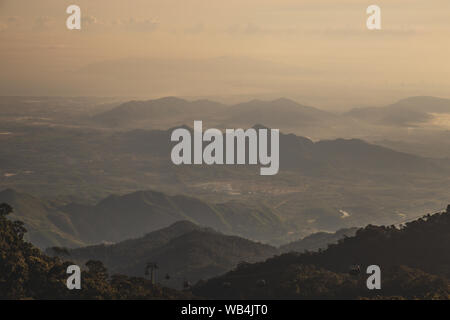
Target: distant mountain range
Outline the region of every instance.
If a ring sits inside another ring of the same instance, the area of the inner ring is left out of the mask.
[[[167,118],[172,119],[172,125],[179,122],[192,121],[198,117],[208,117],[218,113],[223,113],[227,106],[213,101],[205,100],[189,101],[174,97],[166,97],[157,100],[141,101],[131,101],[123,104],[108,111],[98,114],[93,117],[94,121],[105,125],[114,127],[119,126],[137,126],[148,123],[166,123]]]
[[[336,173],[344,171],[358,171],[368,173],[375,171],[402,173],[400,172],[416,172],[427,173],[439,171],[441,167],[436,162],[429,159],[395,151],[387,148],[374,145],[358,139],[346,139],[326,140],[314,142],[306,138],[292,135],[280,135],[280,160],[281,168],[290,169],[298,169],[313,173],[320,169],[319,174],[326,172],[332,173]]]
[[[125,103],[111,110],[96,115],[91,119],[97,123],[111,127],[136,127],[145,128],[152,124],[160,128],[162,124],[168,126],[191,123],[195,120],[203,120],[212,124],[223,126],[230,125],[247,126],[256,123],[261,123],[273,127],[285,126],[311,125],[337,117],[334,114],[311,107],[301,105],[289,99],[279,99],[271,101],[254,100],[230,106],[207,100],[188,101],[183,99],[172,97],[161,98],[161,99],[145,101],[133,101]]]
[[[225,235],[208,228],[202,227],[187,221],[179,221],[168,227],[150,233],[140,238],[128,240],[111,245],[99,245],[70,250],[68,254],[52,249],[46,250],[50,254],[75,261],[81,265],[90,260],[99,260],[103,262],[110,272],[143,277],[146,264],[153,261],[158,264],[157,275],[157,281],[166,286],[181,288],[184,281],[194,283],[201,279],[207,279],[221,274],[233,268],[239,263],[245,262],[250,263],[264,260],[276,254],[278,250],[271,246],[258,243],[238,237]]]
[[[338,138],[354,138],[394,148],[396,150],[427,157],[449,157],[449,144],[442,137],[450,128],[450,99],[424,96],[418,96],[403,99],[386,106],[360,107],[344,112],[330,112],[311,106],[306,106],[291,100],[283,98],[269,101],[253,100],[233,105],[226,105],[208,100],[189,101],[171,97],[145,101],[133,101],[97,114],[87,120],[93,126],[106,127],[110,130],[145,129],[164,129],[185,125],[192,126],[193,120],[203,120],[205,127],[223,128],[248,128],[257,123],[289,133],[307,137],[315,141],[322,140],[334,140]]]
[[[170,139],[171,129],[137,129],[112,123],[110,128],[71,122],[48,125],[36,124],[36,118],[27,123],[21,116],[18,123],[11,120],[0,138],[2,145],[0,157],[0,186],[34,195],[23,202],[12,192],[3,198],[16,200],[16,215],[22,214],[30,232],[27,236],[41,247],[56,245],[75,246],[106,242],[115,242],[142,235],[180,220],[187,220],[214,228],[222,232],[278,245],[318,231],[329,231],[372,223],[383,224],[399,222],[424,210],[441,208],[448,198],[445,191],[449,186],[450,161],[417,156],[372,144],[360,139],[333,139],[316,141],[305,136],[280,133],[280,173],[270,179],[258,176],[258,166],[174,166],[170,160],[171,144]],[[222,118],[213,121],[225,125],[228,119],[239,121],[249,117],[250,125],[241,127],[273,127],[264,121],[281,119],[299,124],[305,119],[312,123],[319,118],[350,118],[350,115],[337,115],[301,105],[286,99],[265,102],[256,100],[235,106],[228,106],[204,100],[192,102],[176,98],[166,98],[147,102],[131,102],[112,109],[120,113],[115,119],[130,124],[134,121],[168,119],[179,117],[176,126],[190,127],[197,114],[216,114],[216,109],[223,109]],[[434,111],[444,113],[446,101],[427,98],[412,98],[399,104],[413,105],[411,101],[417,101],[417,109],[427,101],[435,104]],[[137,190],[157,190],[165,194],[141,192]],[[194,112],[181,112],[185,108],[199,110]],[[105,113],[99,113],[93,120],[98,121]],[[347,211],[349,215],[341,216],[341,210]],[[51,110],[62,102],[57,100]],[[24,102],[26,106],[25,111],[33,107]],[[45,106],[44,101],[39,104],[39,109]],[[159,200],[168,205],[159,206]],[[212,127],[207,121],[204,127]],[[6,113],[14,111],[11,106]],[[179,193],[186,196],[171,196]],[[319,121],[316,126],[325,124]]]
[[[357,171],[369,173],[375,171],[403,173],[408,172],[432,173],[441,172],[446,163],[397,151],[369,143],[359,139],[345,139],[325,140],[314,142],[310,139],[292,134],[285,134],[280,132],[280,168],[284,170],[299,170],[309,175],[335,174],[344,171]],[[175,145],[170,139],[172,128],[166,131],[154,130],[150,131],[137,129],[123,133],[114,134],[112,141],[105,141],[105,145],[111,145],[112,151],[125,152],[136,154],[150,154],[160,157],[170,158],[171,146]],[[264,128],[271,129],[265,125],[257,124],[252,127],[258,129]],[[187,124],[182,127],[192,130]]]
[[[369,125],[379,125],[392,127],[417,126],[431,119],[433,113],[442,114],[450,114],[450,99],[421,96],[404,99],[387,106],[355,108],[343,113],[329,112],[310,106],[305,106],[289,99],[283,98],[270,101],[254,100],[234,105],[226,105],[208,100],[188,101],[180,98],[170,97],[145,101],[131,101],[107,111],[99,113],[92,118],[93,122],[111,127],[135,127],[146,128],[150,125],[158,127],[162,125],[171,126],[183,123],[191,123],[195,120],[201,120],[220,127],[233,126],[249,126],[255,123],[263,123],[268,126],[286,130],[304,127],[315,127],[319,128],[353,126],[354,131],[359,128],[363,122]]]
[[[355,108],[345,114],[347,116],[370,123],[391,126],[417,126],[432,119],[432,113],[443,114],[450,114],[450,99],[446,99],[424,96],[412,97],[401,100],[393,104],[383,107],[377,107]]]
[[[23,219],[30,230],[28,237],[39,247],[58,245],[74,246],[106,242],[115,242],[142,235],[180,220],[189,220],[225,233],[278,244],[289,240],[288,234],[300,231],[302,236],[321,230],[333,231],[340,228],[364,225],[371,222],[390,223],[401,220],[395,208],[411,204],[411,198],[426,202],[426,207],[440,205],[444,196],[445,175],[450,172],[448,161],[425,158],[374,145],[358,139],[340,139],[315,142],[307,138],[290,134],[280,134],[280,174],[268,180],[259,177],[256,166],[175,166],[170,161],[171,144],[169,138],[172,130],[146,130],[138,129],[122,132],[52,128],[29,129],[13,139],[4,137],[4,152],[1,157],[10,165],[1,169],[2,185],[27,191],[40,198],[19,195],[11,190],[0,193],[0,201],[11,202],[18,215],[24,215]],[[157,188],[171,194],[187,194],[195,196],[170,196],[157,192],[134,192]],[[40,200],[43,194],[46,199],[54,199],[58,195],[66,196],[58,203]],[[351,215],[344,220],[339,213],[341,209],[350,210]],[[73,195],[78,196],[76,201],[65,198]],[[86,199],[95,199],[96,204],[87,203]],[[119,193],[123,196],[107,196]],[[18,175],[6,177],[10,173]],[[42,181],[47,181],[43,189]],[[394,209],[386,210],[387,205]]]
[[[310,106],[305,106],[297,103],[289,99],[283,98],[270,101],[253,100],[245,103],[241,103],[230,107],[227,111],[230,117],[222,122],[241,126],[245,126],[251,123],[261,123],[274,128],[278,128],[308,125],[306,126],[318,125],[320,121],[325,121],[336,118],[336,115]]]
[[[426,97],[408,98],[386,108],[374,108],[356,109],[339,116],[311,107],[305,107],[287,99],[280,99],[268,102],[256,100],[233,106],[227,106],[206,100],[191,101],[170,97],[145,102],[133,101],[94,116],[94,120],[116,127],[142,121],[154,121],[163,125],[162,118],[167,118],[176,127],[184,126],[191,127],[194,120],[201,120],[210,115],[217,115],[217,120],[211,120],[204,125],[205,129],[214,124],[228,125],[228,119],[234,119],[231,123],[247,128],[256,124],[278,129],[283,123],[301,127],[304,121],[318,127],[324,124],[325,119],[338,118],[357,118],[359,122],[365,113],[370,121],[378,119],[371,112],[378,112],[389,118],[391,110],[397,110],[407,116],[417,112],[425,113],[450,111],[450,100]],[[83,128],[81,133],[74,128],[55,128],[37,129],[37,133],[28,128],[25,132],[30,134],[30,140],[23,140],[20,144],[8,143],[14,139],[21,139],[23,132],[18,136],[3,137],[6,148],[5,152],[0,158],[0,163],[5,163],[5,170],[14,170],[14,164],[31,167],[40,161],[55,163],[53,171],[70,163],[91,167],[97,172],[101,171],[106,172],[114,168],[133,174],[130,170],[122,170],[122,162],[137,162],[141,166],[154,169],[161,161],[170,162],[170,135],[173,129],[163,130],[147,130],[141,129],[109,133]],[[434,161],[370,144],[360,139],[336,139],[313,142],[310,138],[289,134],[280,134],[280,161],[281,169],[297,169],[308,174],[328,175],[332,172],[359,170],[365,172],[376,170],[386,172],[407,172],[426,173],[441,172],[443,163]],[[79,171],[79,175],[85,175],[88,168]],[[37,145],[41,147],[37,156],[34,147]],[[159,157],[158,161],[154,159],[142,159],[142,157]],[[158,167],[159,172],[166,169]],[[164,179],[170,179],[169,173]],[[27,158],[21,159],[25,153]],[[35,154],[37,159],[31,159]]]

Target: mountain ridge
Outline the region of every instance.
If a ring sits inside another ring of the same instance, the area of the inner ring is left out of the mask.
[[[8,202],[16,208],[11,218],[20,218],[30,230],[29,239],[40,247],[57,246],[67,246],[72,247],[90,243],[115,242],[137,237],[147,233],[167,226],[178,221],[188,220],[217,229],[228,234],[237,234],[252,239],[271,237],[281,237],[287,233],[286,227],[276,214],[269,208],[261,204],[247,204],[243,202],[235,201],[215,204],[206,202],[197,198],[181,195],[170,196],[161,192],[151,191],[139,191],[122,195],[110,195],[94,205],[71,203],[61,206],[48,204],[40,199],[10,190],[0,192],[0,202]]]
[[[377,226],[369,225],[358,230],[355,236],[342,239],[339,243],[330,245],[327,249],[319,252],[293,253],[279,255],[262,262],[242,266],[223,275],[198,284],[193,291],[196,295],[217,299],[300,299],[327,299],[390,298],[401,297],[409,299],[450,299],[450,252],[448,248],[450,233],[450,205],[446,212],[426,215],[399,228],[394,226]],[[382,275],[382,285],[380,290],[367,290],[365,269],[371,265],[379,265]]]
[[[101,260],[112,273],[119,273],[131,276],[143,276],[145,267],[148,262],[154,262],[158,264],[159,282],[171,287],[180,288],[183,282],[187,280],[194,283],[200,280],[219,275],[233,268],[239,263],[260,261],[270,257],[277,253],[277,249],[271,246],[255,242],[235,236],[225,235],[212,229],[194,224],[188,221],[179,221],[165,228],[147,234],[142,237],[123,241],[115,244],[105,245],[105,244],[73,249],[59,256],[72,259],[81,264],[93,259]],[[58,250],[48,248],[47,253],[58,256]]]
[[[399,126],[404,127],[406,126],[413,127],[426,122],[432,119],[432,113],[445,113],[450,114],[450,99],[441,98],[429,96],[415,96],[402,99],[390,105],[378,107],[373,107],[355,108],[345,113],[345,115],[354,118],[372,123],[391,126]]]

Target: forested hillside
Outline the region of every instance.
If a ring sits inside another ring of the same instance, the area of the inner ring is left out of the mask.
[[[341,229],[333,233],[325,232],[320,232],[314,233],[303,238],[299,240],[291,242],[280,247],[280,251],[284,253],[293,252],[316,251],[320,249],[326,249],[328,245],[335,243],[342,239],[346,237],[354,236],[358,228],[354,227],[355,228],[349,228]]]
[[[101,262],[93,260],[87,262],[82,273],[82,290],[68,290],[66,286],[67,275],[66,271],[68,266],[74,263],[57,258],[51,258],[44,254],[38,249],[23,239],[26,232],[21,221],[11,221],[5,217],[13,211],[9,205],[2,203],[0,207],[0,299],[180,299],[190,297],[190,295],[156,285],[152,285],[150,281],[143,278],[129,277],[121,275],[113,275],[109,277],[108,272]]]
[[[358,230],[354,237],[345,238],[337,244],[330,245],[326,250],[314,253],[297,254],[293,253],[278,256],[261,263],[241,266],[223,276],[199,285],[193,290],[197,295],[218,298],[237,298],[252,299],[265,298],[278,299],[343,298],[347,299],[362,298],[375,298],[450,299],[450,252],[448,247],[450,242],[450,209],[448,212],[425,216],[400,228],[395,227],[371,226]],[[382,273],[382,290],[368,290],[366,286],[366,268],[370,265],[379,265]]]
[[[382,298],[403,299],[450,299],[450,255],[447,247],[450,242],[450,209],[446,212],[425,216],[402,227],[368,226],[357,231],[355,237],[347,237],[319,252],[301,254],[297,253],[284,254],[258,263],[240,263],[231,271],[222,276],[206,281],[200,281],[192,290],[194,296],[213,299],[222,298],[247,299],[358,299],[363,298],[378,299]],[[13,210],[8,204],[0,204],[0,298],[7,299],[177,299],[193,297],[188,291],[181,292],[154,285],[147,279],[122,275],[108,275],[108,271],[100,261],[90,260],[86,262],[82,274],[82,290],[68,291],[65,284],[67,278],[66,267],[74,263],[65,260],[70,259],[70,252],[65,252],[65,259],[51,258],[24,240],[25,230],[22,223],[5,218]],[[203,255],[196,253],[209,252],[221,256],[219,250],[242,249],[245,241],[223,236],[224,247],[216,248],[220,234],[185,223],[179,223],[169,230],[148,237],[147,249],[157,247],[157,254],[173,252],[172,257],[178,256],[187,266],[196,259],[200,263],[207,261]],[[366,266],[374,264],[380,266],[382,273],[382,290],[368,290],[366,286]],[[127,260],[123,245],[104,249],[103,256],[119,259],[122,253]],[[145,253],[145,240],[139,239],[128,242],[129,246],[140,243],[144,245],[136,246],[135,251]],[[199,268],[199,272],[205,275],[207,270]],[[207,248],[212,251],[203,251],[198,248]],[[181,244],[185,244],[185,249],[179,249]],[[189,230],[185,235],[176,236]],[[267,247],[268,255],[271,249]],[[91,248],[91,253],[97,252]],[[168,239],[174,237],[174,241]]]
[[[282,237],[287,233],[287,229],[274,210],[263,204],[247,203],[240,201],[230,201],[223,203],[215,204],[192,197],[182,195],[172,196],[157,191],[140,191],[122,195],[111,195],[94,205],[86,204],[70,203],[66,205],[59,205],[27,194],[8,189],[0,192],[0,202],[8,203],[14,207],[15,211],[12,217],[25,223],[30,232],[26,238],[41,249],[54,246],[74,247],[105,242],[117,242],[142,236],[148,233],[168,226],[178,221],[187,220],[202,225],[210,227],[222,232],[247,238],[265,241]]]
[[[262,261],[273,256],[278,252],[276,248],[238,237],[225,235],[212,229],[199,226],[187,221],[180,221],[166,228],[152,232],[142,237],[108,245],[96,245],[65,251],[57,248],[47,250],[48,254],[71,258],[80,264],[93,259],[102,261],[108,269],[114,272],[134,276],[143,276],[147,263],[157,263],[157,280],[164,285],[179,289],[183,287],[184,280],[194,283],[202,279],[206,279],[223,274],[242,262],[255,262]]]

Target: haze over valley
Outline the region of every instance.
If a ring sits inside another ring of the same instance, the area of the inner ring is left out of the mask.
[[[1,201],[14,204],[17,215],[29,225],[31,238],[40,246],[94,244],[102,241],[113,242],[147,233],[185,219],[231,234],[278,245],[321,231],[333,232],[341,228],[363,226],[370,223],[381,224],[399,223],[424,212],[437,211],[446,206],[450,160],[446,159],[445,140],[436,138],[449,133],[444,127],[429,128],[431,117],[450,115],[450,100],[427,97],[409,98],[386,107],[359,109],[337,113],[304,106],[288,99],[265,101],[254,100],[236,105],[226,105],[206,100],[192,101],[171,97],[147,101],[124,101],[107,98],[30,98],[2,97],[2,133],[1,178],[3,190]],[[170,160],[172,127],[184,126],[192,130],[193,120],[204,119],[205,127],[229,128],[272,127],[280,128],[280,172],[272,177],[258,176],[258,166],[174,166]],[[167,199],[193,199],[176,205],[176,209],[153,209],[153,195],[159,192]],[[39,218],[24,209],[22,201],[43,213]],[[202,217],[192,201],[200,203],[207,208]],[[371,138],[380,144],[359,138],[373,131],[378,133]],[[114,211],[117,217],[118,226],[107,226]],[[117,203],[109,209],[101,209],[114,199]],[[154,216],[147,216],[146,210],[161,212]],[[425,138],[421,143],[415,141],[422,133]],[[334,138],[342,129],[344,138]],[[87,225],[94,227],[88,236]],[[411,134],[403,136],[406,129]],[[433,137],[435,144],[428,142]],[[39,229],[46,224],[45,231]],[[112,238],[105,234],[116,234]]]

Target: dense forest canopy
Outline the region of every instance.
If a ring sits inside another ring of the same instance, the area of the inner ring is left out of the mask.
[[[394,226],[368,226],[357,231],[355,236],[342,239],[338,244],[332,244],[324,251],[302,253],[287,253],[260,263],[242,265],[225,275],[197,285],[194,289],[195,294],[216,298],[271,299],[309,299],[314,298],[329,299],[383,298],[432,299],[450,299],[450,252],[448,248],[450,241],[450,209],[448,212],[429,215],[398,228]],[[382,290],[368,290],[366,284],[367,277],[366,268],[370,265],[379,265],[382,272]],[[353,272],[356,265],[358,272]]]
[[[56,258],[48,257],[31,244],[24,240],[25,229],[21,221],[11,221],[6,217],[14,210],[10,205],[2,203],[0,207],[0,299],[179,299],[190,297],[188,293],[183,293],[152,284],[148,279],[118,275],[109,276],[107,271],[101,262],[92,260],[86,263],[86,269],[82,271],[82,290],[68,290],[66,286],[67,275],[66,268],[74,263]]]

